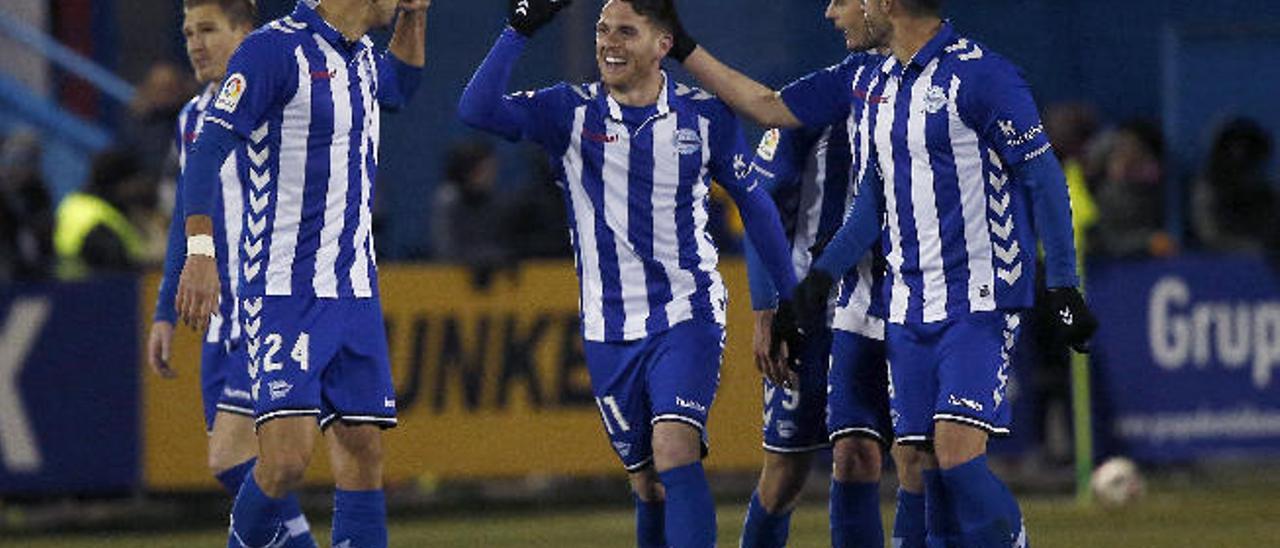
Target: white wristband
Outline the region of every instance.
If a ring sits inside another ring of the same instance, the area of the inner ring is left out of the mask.
[[[212,235],[202,234],[187,236],[186,248],[187,250],[186,256],[201,255],[206,256],[211,258],[215,258],[215,247]]]

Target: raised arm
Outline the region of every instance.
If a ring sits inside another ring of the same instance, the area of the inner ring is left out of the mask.
[[[721,98],[734,110],[744,117],[764,127],[789,128],[799,127],[803,124],[793,113],[777,92],[724,64],[699,45],[683,27],[677,14],[674,32],[674,44],[668,55],[680,63],[707,89]],[[674,14],[675,8],[673,1],[672,8]]]
[[[385,108],[393,110],[403,107],[415,93],[421,83],[421,71],[425,64],[425,33],[427,18],[427,11],[432,0],[402,0],[400,4],[401,11],[397,19],[393,35],[388,45],[387,54],[380,57],[378,70],[379,86],[379,102]]]

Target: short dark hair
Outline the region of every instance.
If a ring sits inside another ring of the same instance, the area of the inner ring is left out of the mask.
[[[233,26],[245,26],[252,28],[257,27],[257,13],[255,0],[183,0],[183,6],[184,10],[206,5],[216,5],[227,18],[229,23]]]
[[[902,5],[911,13],[917,15],[936,15],[940,14],[942,8],[943,0],[901,0]]]
[[[618,0],[630,4],[635,12],[645,18],[665,32],[674,33],[678,25],[678,17],[673,0]]]

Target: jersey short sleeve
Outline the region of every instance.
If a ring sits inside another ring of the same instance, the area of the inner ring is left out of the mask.
[[[852,99],[852,80],[856,69],[866,58],[862,55],[856,54],[847,58],[841,63],[809,74],[784,87],[780,94],[783,101],[796,117],[807,127],[823,127],[841,122],[847,117]]]
[[[993,148],[1008,167],[1015,166],[1049,152],[1051,147],[1029,86],[1013,64],[989,53],[987,59],[972,61],[973,69],[959,71],[963,80],[957,100],[961,118],[978,133],[983,143]]]
[[[292,49],[287,47],[273,31],[263,29],[248,36],[228,62],[227,74],[218,93],[212,101],[206,115],[206,121],[216,123],[246,138],[260,123],[265,114],[273,107],[283,103],[296,87],[297,71]]]

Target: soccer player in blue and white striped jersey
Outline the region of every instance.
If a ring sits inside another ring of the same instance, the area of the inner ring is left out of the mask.
[[[200,380],[208,442],[208,461],[212,474],[233,497],[254,465],[257,448],[253,419],[254,408],[238,305],[238,280],[228,276],[239,269],[237,246],[243,225],[241,177],[248,176],[243,168],[245,149],[239,149],[240,158],[229,157],[219,171],[217,197],[213,205],[213,225],[219,277],[230,281],[222,286],[217,313],[212,317],[202,346]],[[173,328],[177,314],[173,304],[185,250],[183,202],[187,157],[203,125],[204,117],[225,74],[230,56],[255,26],[256,10],[251,0],[185,0],[183,30],[188,56],[199,82],[206,88],[186,104],[179,114],[175,141],[179,167],[176,196],[162,278],[148,344],[148,359],[152,368],[165,379],[177,376],[169,364]],[[290,536],[285,547],[315,546],[307,523],[295,501],[282,511],[282,520],[289,524]]]
[[[229,544],[233,546],[273,546],[289,532],[281,514],[300,482],[321,429],[327,434],[336,484],[333,545],[387,546],[385,504],[382,492],[381,429],[395,425],[395,401],[377,283],[370,208],[376,178],[381,108],[399,109],[416,88],[424,58],[427,0],[302,0],[291,14],[251,33],[231,59],[222,88],[205,115],[204,127],[187,162],[187,260],[180,279],[176,308],[185,322],[200,325],[216,301],[219,282],[214,261],[210,213],[217,172],[230,151],[241,149],[248,177],[242,178],[244,226],[238,246],[240,303],[259,442],[259,462],[241,485],[233,510]],[[390,23],[401,12],[387,52],[376,51],[366,31]]]
[[[580,285],[580,304],[587,365],[605,429],[630,478],[636,496],[638,545],[648,547],[706,548],[715,545],[715,511],[701,463],[706,421],[717,388],[724,333],[726,290],[717,269],[717,252],[707,230],[709,184],[713,178],[730,193],[740,208],[748,234],[759,247],[764,263],[784,297],[789,297],[795,274],[790,268],[782,229],[768,195],[749,179],[748,149],[734,114],[713,95],[673,82],[659,65],[672,43],[672,9],[659,0],[612,0],[604,4],[596,25],[596,55],[602,81],[584,85],[563,84],[535,91],[505,95],[508,78],[529,37],[567,3],[555,0],[513,0],[509,24],[464,92],[459,109],[464,122],[513,140],[530,139],[548,151],[564,188]],[[797,338],[781,330],[794,344]]]
[[[1008,546],[1027,542],[1016,503],[985,464],[986,437],[1008,432],[1008,355],[1016,337],[1020,311],[1031,305],[1031,282],[1036,236],[1045,244],[1051,303],[1060,320],[1056,327],[1063,342],[1082,349],[1096,324],[1077,290],[1066,183],[1045,139],[1030,92],[1011,65],[973,42],[960,37],[938,16],[941,0],[882,0],[865,3],[870,47],[889,47],[894,55],[875,70],[876,81],[867,89],[835,94],[862,109],[870,137],[855,203],[845,224],[797,291],[798,316],[822,317],[833,281],[849,269],[882,234],[889,269],[887,345],[898,462],[924,462],[929,542],[979,546]],[[721,65],[682,32],[678,41],[687,68],[738,109],[783,127],[817,124],[832,112],[832,89],[794,88],[778,95]],[[925,539],[901,539],[904,546],[923,546]]]

